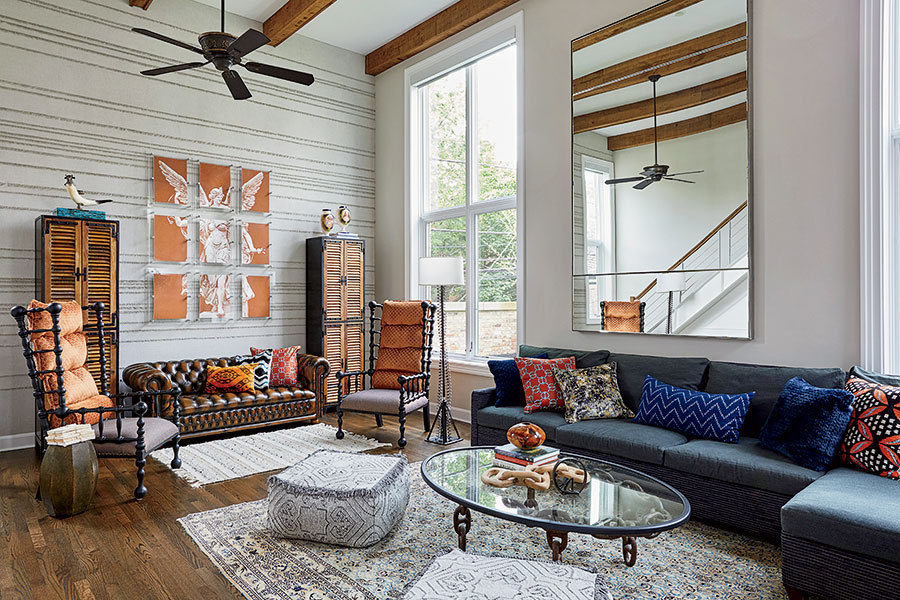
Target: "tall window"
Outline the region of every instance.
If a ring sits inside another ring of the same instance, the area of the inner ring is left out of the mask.
[[[582,166],[584,230],[584,274],[615,273],[615,225],[614,187],[604,184],[605,180],[614,178],[613,166],[611,162],[582,155]],[[614,276],[587,277],[587,323],[601,323],[600,302],[616,300]]]
[[[413,162],[417,184],[412,191],[412,201],[417,203],[417,256],[460,256],[464,258],[466,284],[447,289],[447,350],[460,357],[471,358],[514,354],[517,347],[518,282],[517,189],[517,56],[515,44],[510,42],[474,60],[415,86],[420,137]],[[437,289],[431,291],[433,300],[437,299]]]

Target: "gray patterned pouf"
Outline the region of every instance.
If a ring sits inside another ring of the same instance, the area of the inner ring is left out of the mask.
[[[286,470],[268,478],[268,527],[274,535],[286,538],[295,538],[353,547],[369,546],[383,538],[402,517],[408,503],[410,483],[406,458],[399,455],[384,455],[380,456],[324,450],[319,450]]]
[[[459,550],[454,550],[437,558],[428,565],[416,581],[411,582],[404,590],[403,600],[531,600],[563,599],[568,600],[613,600],[602,575],[561,563],[467,554]]]

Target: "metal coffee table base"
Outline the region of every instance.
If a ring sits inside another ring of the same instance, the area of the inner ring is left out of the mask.
[[[471,530],[472,516],[468,508],[462,505],[458,505],[453,516],[454,530],[458,537],[458,546],[461,551],[466,551],[466,535]],[[591,534],[598,539],[621,539],[623,558],[626,566],[631,567],[636,564],[637,556],[637,537],[631,536],[606,536]],[[547,542],[552,552],[552,561],[561,561],[562,552],[567,548],[569,532],[545,529]],[[639,536],[648,539],[655,538],[658,534]]]

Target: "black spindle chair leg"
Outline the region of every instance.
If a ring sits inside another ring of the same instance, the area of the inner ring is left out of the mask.
[[[377,427],[383,427],[383,419],[382,414],[376,412],[375,417]]]
[[[146,495],[148,491],[144,484],[145,471],[144,468],[146,464],[144,434],[144,429],[143,414],[146,409],[146,404],[141,400],[137,407],[139,414],[137,425],[137,435],[135,457],[135,462],[137,469],[137,486],[134,491],[134,495],[137,500],[143,499]]]
[[[398,446],[401,448],[405,447],[407,441],[405,438],[405,431],[406,415],[405,406],[403,402],[401,401],[399,409],[399,435]]]
[[[342,429],[343,415],[343,411],[341,407],[341,398],[339,397],[336,409],[337,417],[337,427],[338,429],[335,435],[337,439],[344,439],[344,433]]]

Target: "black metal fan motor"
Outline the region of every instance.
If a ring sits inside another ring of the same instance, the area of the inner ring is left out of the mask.
[[[314,76],[308,73],[256,62],[243,62],[243,58],[251,52],[269,43],[270,39],[265,34],[251,28],[238,38],[225,31],[225,0],[221,0],[221,31],[201,33],[198,37],[200,48],[143,28],[132,28],[133,31],[202,55],[206,62],[192,62],[141,71],[143,75],[154,76],[201,67],[211,63],[219,70],[234,99],[241,100],[250,98],[252,95],[240,76],[232,67],[240,66],[252,72],[304,85],[311,85],[314,81]]]

